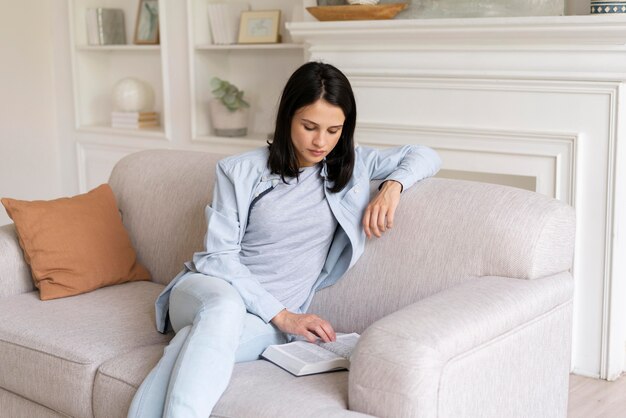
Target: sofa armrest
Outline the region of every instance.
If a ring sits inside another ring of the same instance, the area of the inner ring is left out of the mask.
[[[23,252],[19,244],[15,229],[14,224],[9,224],[0,227],[0,298],[13,295],[29,292],[35,290],[34,283],[32,279],[30,268],[25,261],[23,256]]]
[[[364,331],[352,356],[349,380],[349,406],[351,410],[382,417],[504,416],[508,417],[539,416],[549,410],[552,416],[566,416],[571,343],[571,318],[573,290],[573,278],[567,272],[531,281],[500,277],[481,277],[433,295],[382,318]]]

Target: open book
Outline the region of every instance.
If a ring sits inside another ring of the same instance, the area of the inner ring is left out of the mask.
[[[355,333],[347,334],[342,334],[336,333],[336,341],[327,343],[318,340],[314,344],[304,340],[297,340],[286,344],[272,345],[268,346],[260,356],[274,363],[296,376],[300,376],[331,371],[345,369],[349,369],[350,363],[350,356],[359,339],[359,334]]]

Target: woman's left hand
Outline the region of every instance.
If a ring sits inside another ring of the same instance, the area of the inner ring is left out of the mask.
[[[370,202],[365,211],[362,222],[366,236],[370,239],[374,235],[380,238],[386,230],[392,228],[394,219],[394,215],[400,199],[400,194],[402,190],[402,184],[393,180],[389,180],[384,183],[379,192]]]

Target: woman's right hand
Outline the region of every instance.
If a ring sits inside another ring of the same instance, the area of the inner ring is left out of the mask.
[[[319,336],[324,342],[336,341],[336,336],[331,324],[327,321],[314,314],[296,314],[284,309],[270,321],[275,325],[283,332],[293,334],[304,336],[310,343],[314,343]]]

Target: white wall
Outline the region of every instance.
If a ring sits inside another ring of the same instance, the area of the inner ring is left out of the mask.
[[[590,0],[565,0],[565,15],[585,15],[590,14]]]
[[[47,1],[31,0],[12,1],[0,0],[0,50],[2,54],[2,63],[0,67],[0,197],[9,197],[28,200],[56,198],[60,196],[61,190],[55,96],[53,45],[51,14],[51,6]],[[10,220],[4,210],[0,207],[0,225],[8,224]]]
[[[31,200],[38,199],[48,199],[76,194],[78,190],[76,166],[76,151],[70,138],[73,134],[73,116],[67,24],[67,2],[63,0],[46,1],[28,0],[0,0],[0,50],[3,54],[0,70],[0,196]],[[566,14],[587,14],[589,10],[589,0],[566,0]],[[0,226],[11,221],[0,207]]]

